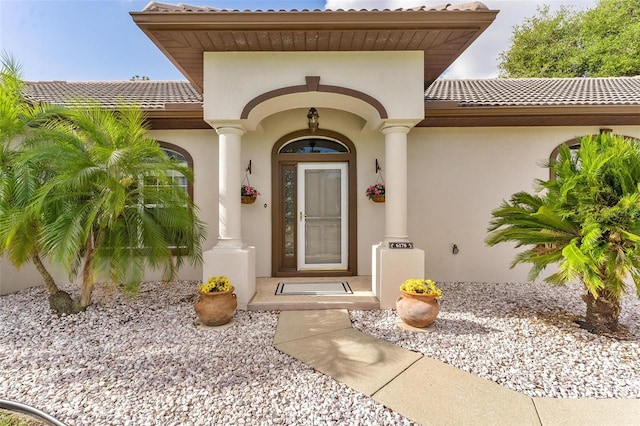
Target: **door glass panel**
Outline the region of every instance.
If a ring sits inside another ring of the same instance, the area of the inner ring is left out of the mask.
[[[342,186],[340,169],[317,169],[305,171],[305,264],[317,264],[340,263],[342,256],[342,203],[341,190]]]
[[[279,150],[279,154],[295,153],[296,154],[316,154],[320,153],[325,154],[330,154],[345,153],[349,152],[346,146],[336,141],[322,138],[306,138],[299,140],[290,142]]]
[[[292,167],[284,168],[284,254],[285,258],[291,258],[295,256],[295,243],[296,221],[296,211],[295,188],[296,170]]]

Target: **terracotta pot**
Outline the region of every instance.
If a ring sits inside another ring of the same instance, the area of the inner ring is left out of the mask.
[[[203,325],[210,326],[216,326],[225,324],[231,321],[237,307],[237,297],[233,292],[235,287],[232,287],[230,291],[222,292],[207,293],[199,292],[199,296],[195,302],[194,307],[199,319]]]
[[[244,204],[252,204],[254,203],[256,199],[255,197],[247,196],[241,196],[241,203]]]
[[[371,197],[371,200],[377,203],[384,203],[385,201],[385,195],[375,195]]]
[[[436,318],[440,309],[436,295],[430,295],[401,291],[402,294],[396,299],[396,306],[397,312],[402,321],[411,326],[420,328],[431,324]]]

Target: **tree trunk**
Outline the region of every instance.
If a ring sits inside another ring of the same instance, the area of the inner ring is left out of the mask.
[[[92,243],[90,242],[87,247],[85,255],[82,276],[82,284],[80,304],[80,308],[84,310],[88,307],[91,301],[91,298],[94,285],[94,282],[92,270],[93,256],[94,252]]]
[[[586,322],[594,328],[595,333],[599,334],[606,333],[616,332],[618,327],[618,320],[621,309],[620,299],[606,290],[601,290],[596,298],[589,292],[582,296],[587,305],[586,316]]]
[[[32,260],[43,279],[46,288],[49,294],[49,303],[50,309],[59,314],[73,314],[78,312],[76,304],[69,294],[67,292],[59,290],[53,278],[44,265],[37,252],[32,253]]]
[[[59,289],[55,283],[54,279],[45,267],[43,263],[38,254],[35,251],[32,255],[32,260],[36,267],[42,277],[45,286],[50,296],[52,296],[59,292]]]

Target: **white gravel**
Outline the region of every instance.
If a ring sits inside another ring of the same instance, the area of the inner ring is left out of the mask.
[[[243,425],[412,424],[400,415],[273,348],[272,343],[278,315],[272,312],[238,312],[235,317],[238,325],[221,332],[198,330],[193,324],[196,318],[193,308],[194,283],[180,283],[171,285],[143,285],[141,298],[129,299],[106,293],[97,295],[95,302],[86,312],[73,316],[58,317],[49,311],[45,289],[38,288],[0,297],[0,399],[14,400],[40,409],[71,425]]]
[[[440,283],[444,294],[439,315],[433,326],[434,330],[428,333],[408,333],[397,328],[395,311],[351,311],[351,318],[355,328],[398,345],[424,354],[533,397],[604,398],[640,398],[640,303],[635,293],[624,296],[620,320],[622,332],[617,338],[594,335],[576,325],[573,321],[583,319],[587,307],[580,297],[583,291],[580,286],[552,287],[543,283],[527,284]]]
[[[273,348],[271,344],[277,321],[277,313],[239,311],[236,316],[237,325],[219,333],[194,328],[193,298],[196,283],[185,282],[168,284],[145,283],[139,298],[128,298],[103,289],[97,290],[94,305],[80,315],[58,317],[49,311],[45,289],[36,288],[0,297],[0,397],[31,405],[56,417],[70,425],[101,425],[320,424],[411,424],[407,419]],[[572,321],[585,313],[579,287],[552,288],[542,284],[491,284],[445,283],[441,311],[431,333],[410,333],[397,329],[395,311],[351,311],[355,328],[448,363],[531,396],[640,398],[640,303],[634,295],[624,299],[621,323],[628,329],[623,339],[596,336],[577,327]]]

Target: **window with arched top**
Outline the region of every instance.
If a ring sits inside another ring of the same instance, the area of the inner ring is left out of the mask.
[[[183,148],[173,144],[161,141],[158,141],[158,143],[166,155],[170,158],[176,160],[185,164],[188,168],[193,169],[193,159],[189,153]],[[193,200],[193,186],[184,175],[178,172],[172,172],[171,177],[174,185],[181,187],[188,193],[189,197]]]
[[[325,138],[310,138],[306,137],[288,142],[278,150],[278,154],[334,154],[349,153],[350,151],[347,146],[337,140]]]
[[[558,158],[560,147],[563,145],[567,145],[572,152],[572,155],[577,155],[577,152],[580,148],[580,141],[583,137],[592,136],[598,136],[594,134],[592,135],[587,135],[569,140],[555,147],[551,153],[549,157],[549,164],[553,164]],[[555,175],[553,169],[549,167],[549,179],[554,179]],[[639,142],[640,140],[634,137],[622,135],[624,138],[632,140]],[[605,133],[609,133],[612,131],[609,129],[601,129],[600,134]]]

